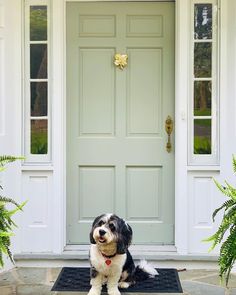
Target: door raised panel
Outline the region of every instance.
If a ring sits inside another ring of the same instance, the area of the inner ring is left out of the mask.
[[[80,132],[79,131],[80,136],[93,135],[110,135],[114,134],[114,122],[115,86],[115,78],[114,67],[111,66],[115,50],[111,48],[80,48],[79,53],[79,65],[80,70],[79,77],[79,92]]]
[[[34,200],[33,202],[29,202],[29,211],[35,213],[32,215],[30,215],[30,220],[27,220],[28,226],[31,227],[35,227],[33,226],[40,227],[38,226],[44,227],[48,226],[48,218],[49,220],[48,211],[48,202],[49,197],[48,192],[49,188],[48,187],[48,177],[46,176],[29,176],[28,182],[29,186],[29,190],[31,193],[31,195]]]
[[[115,167],[96,167],[79,167],[79,178],[78,182],[79,188],[79,222],[83,220],[91,220],[95,216],[101,215],[101,208],[103,208],[104,212],[114,212],[115,184]]]
[[[116,20],[115,15],[80,15],[79,18],[79,36],[82,37],[114,37],[116,33]]]
[[[126,36],[129,37],[161,37],[163,32],[163,19],[161,15],[128,15],[127,18],[127,31]]]
[[[154,221],[152,220],[160,221],[161,204],[162,194],[162,173],[161,167],[127,167],[126,175],[127,191],[127,216],[128,220],[133,220]]]
[[[127,70],[127,95],[128,119],[127,117],[128,125],[128,135],[158,135],[160,132],[161,109],[162,93],[161,84],[162,86],[162,50],[158,48],[130,48],[127,50],[129,58],[129,67]]]
[[[208,197],[212,195],[211,189],[212,177],[194,177],[193,180],[194,180],[193,185],[194,190],[193,195],[193,209],[194,207],[193,214],[194,226],[197,227],[209,227],[212,225],[211,214],[212,216],[211,199],[212,198]]]
[[[24,213],[22,216],[23,227],[22,228],[22,234],[24,238],[22,241],[22,245],[23,252],[52,252],[52,217],[51,213],[52,205],[52,193],[51,189],[53,185],[52,182],[52,174],[49,172],[42,172],[29,171],[23,172],[22,185],[22,195],[29,199],[27,204],[24,208]]]

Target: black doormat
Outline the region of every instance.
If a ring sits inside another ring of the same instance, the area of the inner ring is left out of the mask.
[[[178,273],[176,269],[166,269],[157,269],[159,274],[159,275],[154,278],[148,279],[142,282],[138,282],[133,286],[126,289],[120,289],[121,292],[144,293],[183,293],[179,278]],[[78,268],[74,267],[63,267],[51,291],[63,291],[88,292],[90,288],[90,269],[81,267]],[[106,288],[107,287],[103,286],[102,292],[106,292]]]

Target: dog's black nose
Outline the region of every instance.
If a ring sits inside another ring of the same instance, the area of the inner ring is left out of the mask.
[[[99,231],[100,236],[104,236],[106,233],[107,232],[101,229]]]

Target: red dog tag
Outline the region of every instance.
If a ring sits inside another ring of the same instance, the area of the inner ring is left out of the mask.
[[[110,265],[112,261],[110,259],[106,259],[108,260],[105,260],[105,262],[107,265],[108,267]]]

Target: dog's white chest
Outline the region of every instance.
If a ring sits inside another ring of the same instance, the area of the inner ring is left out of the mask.
[[[96,245],[91,245],[90,256],[90,260],[92,265],[98,272],[103,274],[104,276],[108,276],[115,273],[120,272],[121,272],[126,259],[126,254],[120,255],[116,255],[115,257],[111,258],[107,258],[102,256]]]

